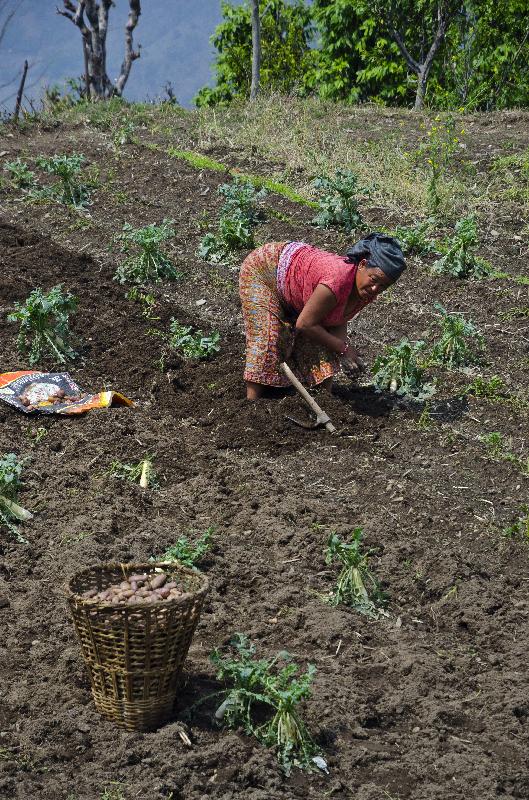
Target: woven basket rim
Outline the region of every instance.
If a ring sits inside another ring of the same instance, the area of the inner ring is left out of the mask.
[[[183,565],[175,561],[158,561],[154,562],[105,562],[83,568],[72,575],[64,586],[64,591],[68,599],[76,604],[94,609],[112,609],[113,611],[125,609],[138,609],[145,610],[160,607],[170,607],[182,604],[188,604],[191,598],[195,598],[206,594],[209,588],[209,580],[206,575]],[[99,601],[95,602],[91,599],[83,598],[71,588],[71,583],[84,574],[94,571],[113,570],[126,568],[130,571],[135,571],[160,568],[171,566],[175,573],[186,574],[200,579],[201,584],[197,589],[187,593],[180,597],[171,599],[167,599],[145,605],[139,603],[125,604],[118,606]]]

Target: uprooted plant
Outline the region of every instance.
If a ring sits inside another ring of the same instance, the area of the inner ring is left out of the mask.
[[[44,293],[41,288],[37,288],[32,291],[24,303],[15,303],[13,312],[8,315],[7,319],[11,322],[18,322],[20,326],[17,342],[19,350],[23,355],[29,354],[29,363],[32,367],[47,355],[56,363],[64,364],[68,360],[73,360],[77,354],[70,345],[69,315],[76,310],[78,301],[71,293],[63,293],[62,285],[58,284],[50,289],[49,293]]]
[[[118,267],[113,278],[122,284],[127,283],[142,284],[151,281],[159,282],[164,279],[176,280],[182,277],[161,248],[162,243],[174,237],[173,220],[164,219],[160,225],[150,224],[141,228],[135,228],[127,222],[123,226],[122,233],[116,237],[121,243],[121,252],[128,256]]]
[[[262,215],[258,205],[267,194],[265,188],[257,191],[251,182],[236,179],[233,183],[220,185],[218,192],[226,199],[220,211],[218,229],[216,233],[207,233],[200,243],[198,253],[199,257],[213,264],[229,264],[233,262],[234,256],[238,250],[254,247],[254,229]]]
[[[121,462],[117,460],[112,461],[106,474],[110,477],[128,481],[134,483],[139,483],[140,487],[145,488],[158,488],[157,475],[153,466],[153,461],[154,457],[147,454],[144,458],[135,464],[129,464]]]
[[[155,560],[161,562],[171,562],[176,561],[185,566],[196,569],[196,565],[210,549],[214,528],[210,526],[193,544],[186,535],[178,538],[174,545],[168,548],[163,555]]]
[[[84,208],[89,204],[91,188],[90,184],[81,180],[81,172],[85,157],[81,154],[73,154],[69,155],[60,155],[48,157],[39,157],[36,161],[37,166],[59,179],[57,183],[38,192],[41,197],[48,197],[58,202],[78,208]]]
[[[318,202],[318,214],[312,219],[312,224],[321,227],[339,227],[349,233],[358,228],[362,221],[359,209],[359,196],[364,197],[369,194],[368,190],[359,186],[358,176],[350,170],[336,170],[335,177],[319,176],[313,181],[313,187],[319,195]]]
[[[386,600],[378,581],[370,570],[368,562],[371,551],[362,551],[362,540],[363,532],[361,527],[356,527],[352,532],[350,542],[345,542],[336,532],[330,535],[325,553],[325,560],[328,565],[338,562],[341,569],[335,586],[326,599],[332,605],[348,605],[365,615],[376,619],[385,614],[384,609]]]
[[[485,260],[476,256],[474,252],[477,246],[477,225],[474,217],[470,216],[460,220],[456,223],[454,235],[446,239],[440,249],[445,254],[432,265],[432,272],[439,274],[444,274],[459,278],[470,278],[479,279],[491,274],[492,266]]]
[[[220,333],[214,330],[210,335],[206,335],[199,329],[193,330],[192,326],[181,325],[176,319],[172,318],[170,324],[170,332],[166,340],[169,348],[176,351],[185,359],[207,359],[220,350]]]
[[[471,322],[465,319],[463,315],[458,313],[450,313],[438,303],[434,303],[434,307],[440,314],[439,324],[441,329],[440,339],[434,345],[432,351],[432,362],[450,368],[464,367],[476,362],[480,359],[475,351],[482,352],[485,347],[483,336],[476,326]],[[471,345],[475,344],[475,350]]]
[[[17,503],[18,495],[21,485],[22,462],[17,457],[14,453],[9,453],[0,458],[0,520],[16,537],[19,542],[27,543],[26,539],[22,537],[14,523],[29,521],[33,515]]]
[[[404,337],[396,346],[387,346],[381,355],[376,358],[372,368],[372,372],[375,384],[378,388],[395,392],[401,396],[405,396],[420,400],[424,400],[430,397],[435,391],[435,384],[424,380],[425,367],[423,362],[419,360],[425,346],[424,341],[411,342]]]
[[[284,650],[271,659],[255,659],[256,649],[244,634],[237,633],[231,643],[236,655],[222,657],[217,649],[211,656],[211,660],[218,670],[217,678],[232,684],[223,692],[224,699],[215,716],[229,727],[243,727],[246,733],[254,735],[259,741],[275,750],[278,760],[288,775],[294,766],[303,769],[326,769],[326,765],[298,710],[299,704],[310,697],[312,683],[315,673],[315,667],[309,664],[305,673],[300,673],[300,668]],[[256,720],[256,707],[269,710],[270,716],[266,721],[259,724]]]

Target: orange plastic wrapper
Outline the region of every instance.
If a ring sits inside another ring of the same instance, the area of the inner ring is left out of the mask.
[[[4,373],[0,375],[0,399],[24,413],[37,413],[71,415],[83,413],[94,408],[105,408],[111,406],[133,406],[133,402],[119,392],[111,391],[102,391],[95,394],[85,393],[72,379],[68,373],[48,373],[30,370]]]

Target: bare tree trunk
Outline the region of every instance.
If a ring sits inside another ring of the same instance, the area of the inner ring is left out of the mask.
[[[259,0],[252,0],[252,76],[250,94],[250,100],[255,100],[259,92],[260,84],[261,45],[260,23],[259,10]]]
[[[17,95],[14,114],[14,120],[17,121],[19,116],[24,87],[28,70],[28,62],[29,61],[25,60],[23,70],[23,72]]]
[[[140,51],[133,48],[133,33],[141,13],[141,0],[129,0],[129,13],[125,31],[125,54],[120,73],[113,85],[107,73],[106,60],[106,42],[108,30],[108,18],[110,9],[114,4],[113,0],[63,0],[64,10],[57,9],[57,13],[69,19],[79,28],[83,39],[83,47],[85,55],[85,81],[87,85],[87,95],[93,99],[103,99],[116,95],[121,96],[130,73],[132,62],[140,56]]]
[[[423,106],[428,78],[436,55],[444,39],[449,25],[457,10],[459,3],[455,0],[440,0],[437,4],[437,26],[432,43],[424,60],[420,62],[412,57],[397,26],[395,6],[399,5],[390,0],[386,3],[375,0],[374,7],[381,17],[411,70],[417,75],[418,82],[414,106],[414,110],[420,110]]]

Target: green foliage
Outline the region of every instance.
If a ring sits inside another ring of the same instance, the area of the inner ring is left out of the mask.
[[[212,264],[229,264],[233,262],[237,251],[244,249],[249,249],[255,246],[253,230],[262,215],[256,205],[268,194],[264,188],[258,191],[252,183],[235,179],[233,183],[220,185],[218,192],[226,199],[220,211],[218,229],[216,233],[207,233],[203,238],[199,246],[198,256]]]
[[[211,542],[214,531],[213,526],[206,530],[202,536],[198,538],[193,545],[186,536],[182,536],[177,539],[176,543],[166,550],[166,552],[156,561],[167,562],[176,561],[185,566],[196,569],[196,563],[200,561],[209,550],[211,546]]]
[[[329,538],[325,555],[325,560],[328,565],[337,562],[341,568],[334,590],[329,594],[328,602],[335,606],[343,604],[351,607],[365,615],[376,619],[386,613],[382,610],[386,602],[385,597],[376,578],[369,569],[368,562],[370,551],[363,552],[361,543],[363,532],[361,527],[356,527],[353,531],[349,542],[344,542],[338,534],[332,533]]]
[[[469,278],[480,279],[490,274],[492,268],[490,264],[483,259],[476,256],[473,251],[477,248],[477,225],[474,217],[470,216],[460,220],[456,223],[454,235],[446,240],[442,247],[444,255],[433,264],[432,269],[434,273],[448,275],[459,278]]]
[[[156,298],[150,293],[144,292],[135,284],[126,294],[126,299],[136,302],[140,304],[142,316],[151,321],[155,321],[160,318],[154,315],[154,310],[156,307]]]
[[[503,435],[499,432],[491,432],[491,433],[480,436],[480,440],[486,445],[489,457],[496,461],[505,461],[515,464],[525,475],[529,475],[529,458],[523,459],[510,450],[511,442],[504,439]]]
[[[261,16],[261,65],[260,82],[262,90],[279,92],[285,94],[291,93],[300,83],[313,56],[309,46],[312,30],[311,11],[302,0],[260,0],[259,4]],[[221,7],[223,21],[216,29],[211,41],[218,53],[215,65],[216,87],[205,87],[199,91],[194,101],[197,106],[210,106],[229,103],[235,99],[248,97],[250,89],[252,57],[251,10],[248,2],[235,6],[228,2],[222,2]]]
[[[362,219],[358,207],[358,194],[367,195],[367,191],[358,186],[358,176],[350,170],[337,170],[334,178],[319,176],[313,181],[313,188],[321,194],[318,203],[318,214],[312,219],[312,224],[325,228],[334,226],[342,228],[349,234],[361,225]]]
[[[84,208],[89,204],[90,194],[90,185],[80,182],[80,176],[85,157],[81,154],[72,154],[68,155],[60,155],[49,157],[39,157],[36,162],[39,167],[48,173],[59,178],[57,183],[41,191],[40,196],[52,198],[58,202],[78,208]]]
[[[55,363],[63,364],[68,360],[73,360],[77,355],[68,342],[70,336],[69,325],[69,315],[76,310],[78,302],[76,298],[69,293],[63,294],[62,285],[58,283],[46,295],[40,287],[32,291],[24,303],[14,303],[15,311],[9,314],[7,318],[9,322],[18,322],[20,326],[17,342],[20,353],[24,355],[29,354],[29,365],[34,366],[47,356]]]
[[[482,334],[472,322],[466,320],[462,314],[447,312],[438,302],[433,305],[441,316],[440,320],[441,336],[434,346],[432,352],[433,363],[445,366],[449,368],[463,367],[476,362],[478,359],[468,340],[472,340],[477,350],[483,351],[485,346]]]
[[[424,383],[424,366],[418,362],[426,344],[422,341],[412,343],[404,337],[396,346],[386,346],[384,352],[376,358],[372,370],[375,384],[378,388],[395,392],[399,395],[411,397],[420,400],[428,399],[435,391],[434,383]]]
[[[36,184],[35,173],[30,170],[28,164],[19,158],[18,157],[15,161],[5,162],[4,168],[10,175],[12,183],[16,188],[25,189],[30,189],[34,188]]]
[[[307,73],[304,80],[304,90],[314,92],[325,98],[353,103],[371,101],[382,104],[399,104],[413,99],[413,85],[408,78],[406,65],[397,46],[381,25],[379,15],[374,13],[370,3],[363,0],[314,0],[313,11],[319,35],[319,47],[313,54],[312,68]],[[410,29],[422,27],[422,16],[420,10],[410,5]]]
[[[500,376],[495,375],[488,379],[478,376],[466,387],[465,394],[470,394],[476,397],[484,398],[490,402],[504,404],[510,406],[517,411],[521,411],[527,408],[528,402],[522,397],[511,394],[506,388],[504,382]]]
[[[515,521],[503,529],[503,535],[507,538],[515,538],[520,537],[529,542],[529,505],[523,505],[521,507],[519,515]]]
[[[319,751],[298,711],[298,707],[302,701],[310,697],[315,668],[309,664],[305,673],[300,673],[300,668],[291,660],[291,656],[285,651],[279,653],[272,659],[255,659],[256,649],[244,634],[235,634],[231,644],[235,656],[222,656],[216,649],[210,657],[218,671],[217,678],[232,684],[224,691],[225,699],[216,714],[217,718],[223,719],[228,727],[243,727],[247,734],[253,734],[265,745],[275,749],[279,762],[288,775],[294,766],[303,769],[312,769],[321,762],[325,763],[318,755]],[[255,705],[263,705],[273,714],[264,723],[256,724]]]
[[[161,244],[174,237],[173,220],[164,219],[160,225],[151,224],[141,228],[135,228],[127,222],[123,226],[123,232],[116,238],[122,243],[121,252],[129,255],[117,268],[114,278],[122,284],[126,282],[140,284],[150,281],[158,282],[164,279],[176,280],[182,276],[161,249]],[[131,250],[136,251],[131,254]]]
[[[200,330],[193,331],[192,326],[185,326],[180,324],[176,319],[172,318],[170,324],[170,333],[167,339],[168,346],[179,353],[184,359],[206,359],[220,351],[220,334],[214,330],[210,335],[206,335]]]
[[[437,244],[427,236],[431,228],[431,220],[426,220],[414,226],[396,226],[393,236],[397,238],[405,255],[425,255],[437,252]]]
[[[17,504],[18,494],[21,487],[21,477],[23,464],[14,453],[9,453],[0,458],[0,523],[3,523],[14,535],[19,542],[27,542],[20,534],[14,522],[25,521],[32,516]]]

